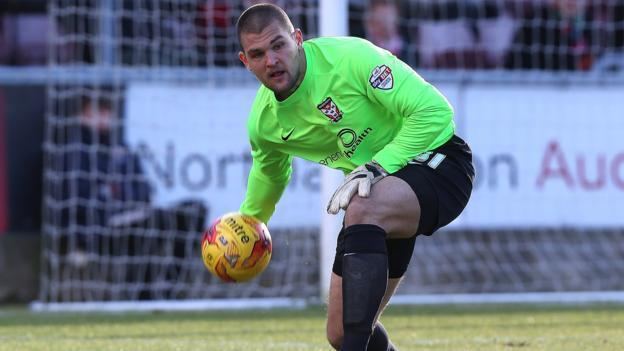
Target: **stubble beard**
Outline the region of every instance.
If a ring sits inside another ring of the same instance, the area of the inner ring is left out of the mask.
[[[298,68],[296,72],[296,76],[293,83],[291,90],[289,93],[292,94],[301,84],[304,78],[306,70],[306,62],[305,53],[302,46],[298,48],[297,56],[297,60]]]
[[[296,76],[293,79],[292,84],[288,90],[284,92],[274,92],[277,99],[281,101],[284,100],[294,93],[301,84],[304,78],[306,70],[306,66],[307,62],[306,63],[305,53],[302,46],[298,48],[296,60],[297,64],[297,69],[295,72]]]

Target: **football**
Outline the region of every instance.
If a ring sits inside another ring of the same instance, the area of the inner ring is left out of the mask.
[[[261,273],[269,264],[272,253],[272,242],[270,234],[265,224],[256,218],[236,212],[225,214],[214,221],[208,230],[204,232],[201,242],[201,250],[203,262],[210,272],[225,282],[244,282],[252,279]]]

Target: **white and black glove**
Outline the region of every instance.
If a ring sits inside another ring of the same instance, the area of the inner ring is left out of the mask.
[[[327,212],[330,214],[337,214],[342,207],[345,211],[351,199],[356,193],[361,197],[368,197],[370,194],[371,186],[389,174],[380,165],[373,161],[358,167],[348,174],[342,184],[336,189],[327,206]]]

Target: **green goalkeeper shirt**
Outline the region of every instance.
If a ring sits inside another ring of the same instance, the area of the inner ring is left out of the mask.
[[[364,39],[349,37],[327,37],[309,40],[303,43],[307,65],[305,75],[299,87],[285,101],[277,101],[273,92],[264,86],[260,87],[253,104],[247,124],[253,160],[245,198],[239,211],[254,216],[267,223],[291,176],[293,157],[298,157],[348,173],[358,166],[375,159],[389,174],[397,171],[418,155],[442,145],[454,135],[453,111],[451,105],[438,90],[419,76],[414,70],[387,51],[379,48]]]

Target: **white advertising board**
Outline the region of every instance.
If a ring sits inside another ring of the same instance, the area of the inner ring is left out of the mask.
[[[624,88],[564,88],[549,86],[489,86],[444,84],[439,87],[454,105],[459,133],[469,142],[473,149],[477,171],[475,190],[468,207],[462,216],[451,225],[458,227],[488,228],[573,226],[608,227],[624,225],[624,142],[620,135],[624,130]],[[144,167],[156,190],[154,200],[157,205],[167,206],[188,198],[202,199],[210,208],[210,219],[229,211],[237,210],[244,196],[247,174],[251,164],[245,122],[257,88],[219,88],[203,86],[156,85],[158,84],[132,84],[127,91],[127,139],[132,148],[139,151]],[[293,180],[277,208],[270,226],[318,226],[325,199],[320,198],[320,166],[295,159]]]
[[[599,87],[584,88],[532,86],[473,86],[466,90],[462,114],[466,117],[464,135],[472,147],[477,167],[476,189],[467,209],[456,224],[474,227],[529,227],[536,226],[611,227],[624,225],[624,110],[624,89]]]

